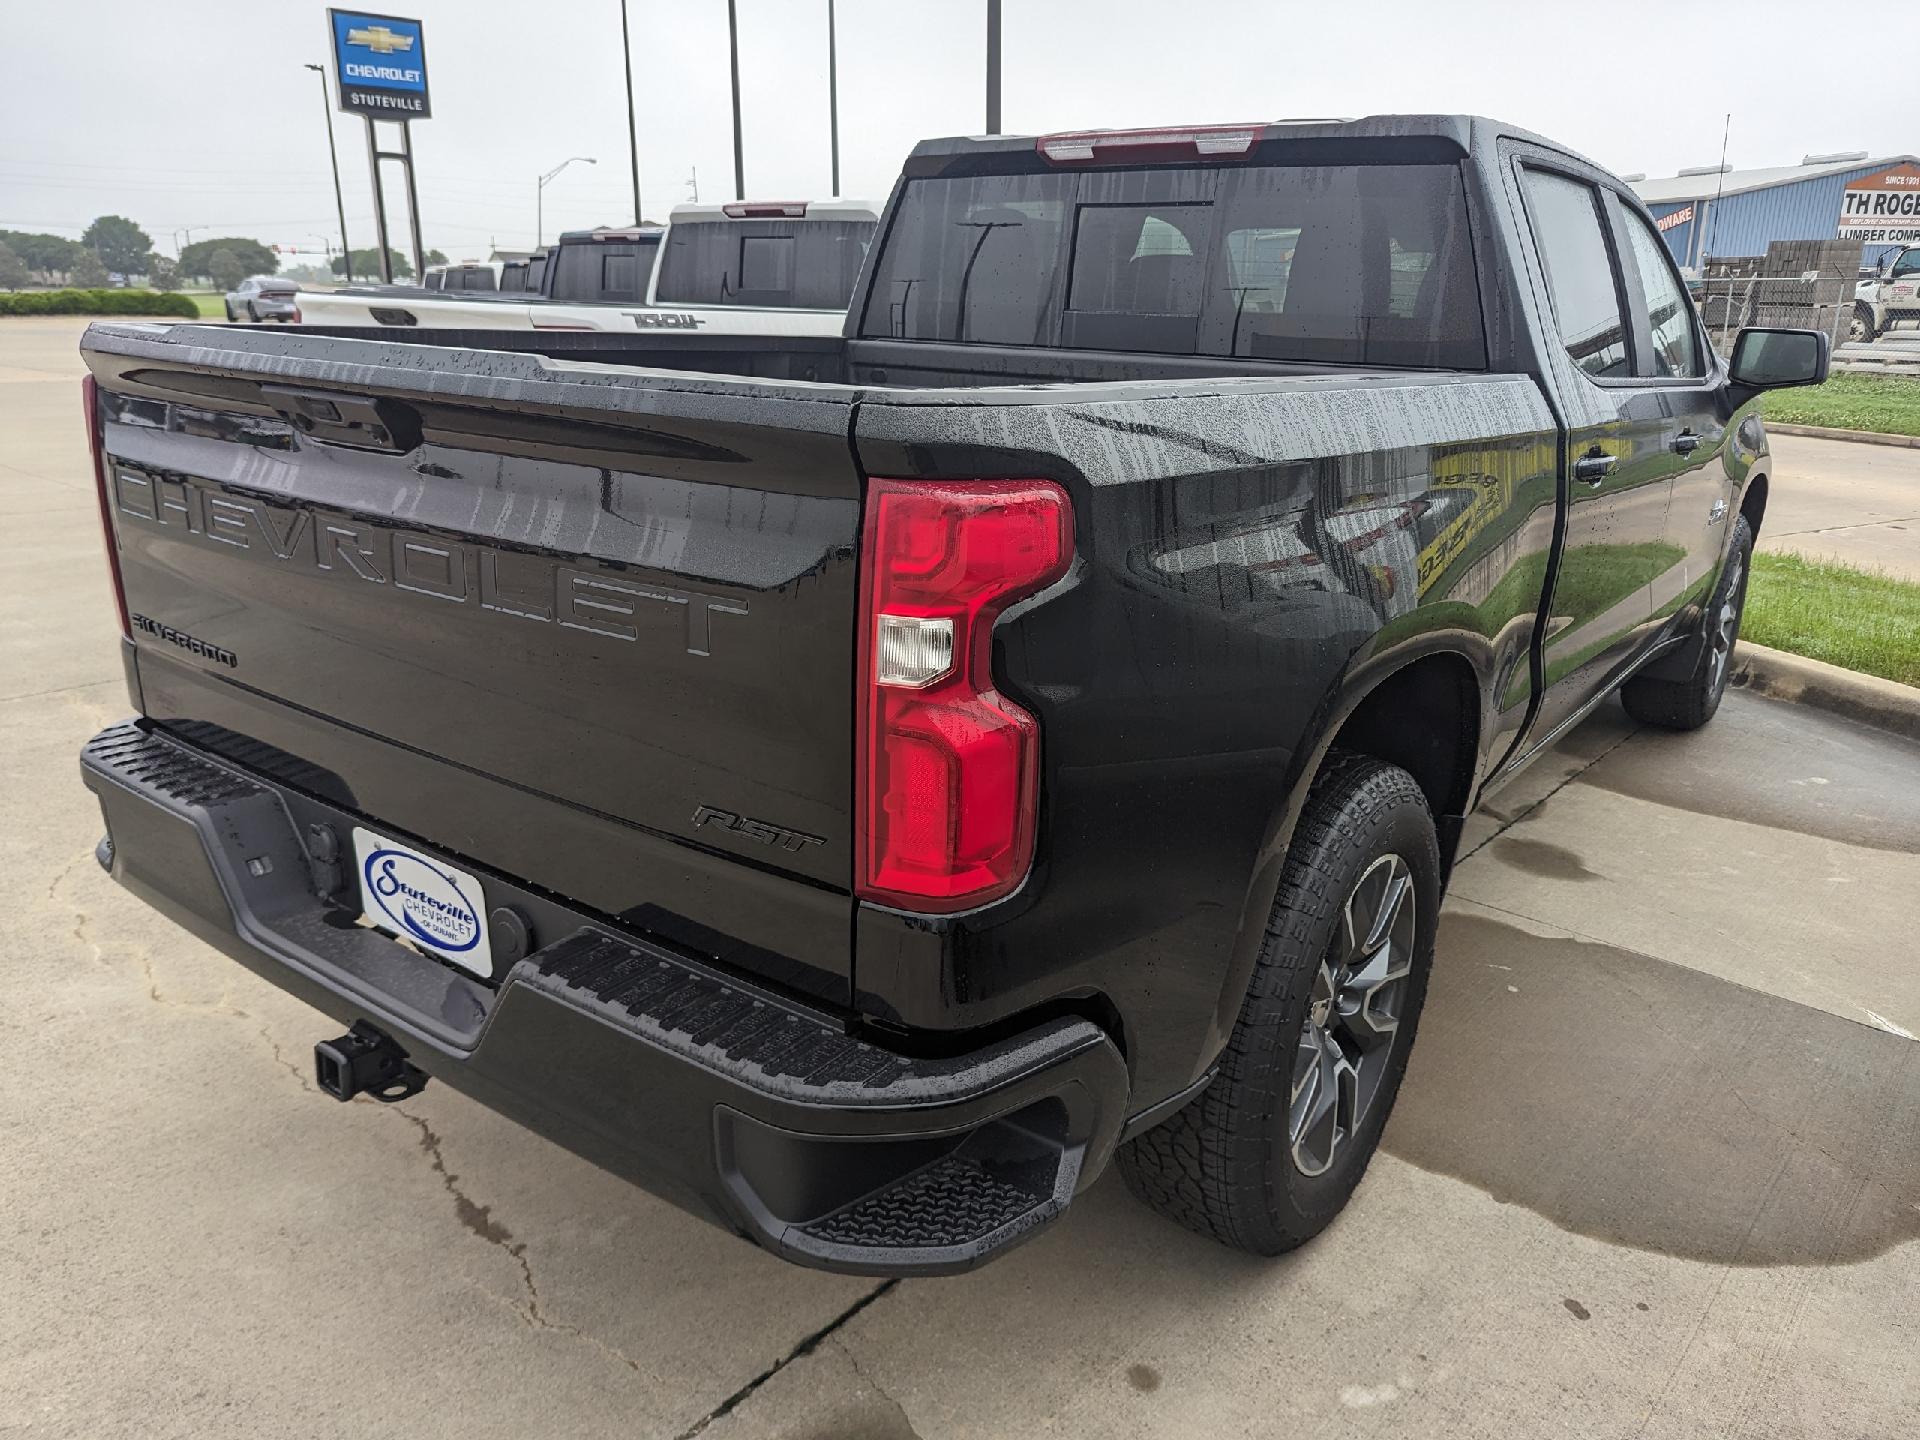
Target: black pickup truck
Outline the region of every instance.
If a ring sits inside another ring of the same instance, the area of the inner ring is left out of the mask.
[[[1228,1244],[1272,1254],[1316,1234],[1359,1183],[1413,1045],[1448,873],[1468,811],[1615,688],[1642,721],[1698,727],[1721,700],[1771,468],[1754,396],[1824,376],[1828,345],[1813,331],[1743,331],[1726,365],[1712,352],[1648,215],[1617,179],[1547,140],[1480,118],[1444,116],[925,142],[907,162],[840,338],[730,340],[620,336],[95,324],[85,335],[86,401],[135,717],[86,745],[82,774],[105,812],[101,865],[165,914],[351,1029],[315,1048],[322,1089],[398,1100],[435,1076],[614,1171],[794,1261],[848,1271],[923,1274],[977,1265],[1054,1220],[1112,1162],[1150,1205]]]

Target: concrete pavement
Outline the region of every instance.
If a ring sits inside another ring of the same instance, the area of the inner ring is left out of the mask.
[[[1783,435],[1769,436],[1776,464],[1759,549],[1764,552],[1786,551],[1867,568],[1878,568],[1920,583],[1920,450]]]
[[[398,1106],[335,1105],[310,1091],[309,1052],[327,1022],[169,925],[105,879],[90,858],[99,818],[75,771],[79,744],[125,711],[78,408],[73,322],[0,320],[0,750],[9,760],[0,801],[0,927],[10,1000],[0,1016],[0,1434],[38,1436],[773,1436],[841,1440],[1025,1435],[1908,1436],[1920,1407],[1920,980],[1911,897],[1920,893],[1920,748],[1815,713],[1737,694],[1698,736],[1654,735],[1609,705],[1475,817],[1452,891],[1424,1025],[1387,1143],[1350,1210],[1318,1242],[1279,1262],[1252,1261],[1166,1225],[1105,1179],[1051,1233],[976,1276],[885,1285],[794,1270],[662,1205],[438,1086]]]

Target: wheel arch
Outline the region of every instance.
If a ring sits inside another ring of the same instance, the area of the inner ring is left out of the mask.
[[[1443,881],[1450,873],[1462,822],[1485,760],[1484,724],[1491,702],[1491,659],[1439,635],[1424,645],[1352,666],[1329,691],[1308,737],[1296,750],[1283,804],[1274,817],[1255,862],[1243,900],[1232,954],[1220,991],[1205,1056],[1208,1064],[1225,1044],[1243,1004],[1295,830],[1308,795],[1333,749],[1354,750],[1408,770],[1426,796],[1439,834]],[[1436,723],[1413,727],[1404,723],[1410,704]]]
[[[1738,513],[1747,520],[1751,536],[1757,541],[1768,498],[1769,480],[1765,470],[1756,468],[1748,478],[1741,495]]]

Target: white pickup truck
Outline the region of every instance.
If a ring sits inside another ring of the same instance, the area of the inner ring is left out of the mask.
[[[1889,332],[1896,324],[1920,321],[1920,246],[1909,246],[1882,256],[1876,274],[1860,281],[1856,287],[1854,312],[1849,337],[1854,342],[1870,342]]]
[[[570,232],[534,264],[541,269],[539,294],[490,291],[451,293],[414,287],[376,286],[301,294],[301,316],[307,324],[337,326],[415,326],[434,329],[562,330],[680,332],[708,335],[840,336],[848,302],[877,225],[877,210],[868,201],[834,200],[823,202],[747,202],[675,207],[668,226]]]

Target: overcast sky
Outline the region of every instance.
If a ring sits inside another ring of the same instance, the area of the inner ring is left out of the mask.
[[[1845,60],[1848,45],[1875,47],[1866,30],[1847,35],[1805,3],[1610,0],[1582,5],[1491,0],[1260,3],[1244,0],[1005,0],[1004,127],[1008,132],[1411,111],[1480,111],[1537,129],[1619,171],[1660,175],[1719,160],[1723,115],[1733,112],[1729,158],[1736,167],[1795,163],[1807,152],[1865,149],[1877,155],[1920,149],[1920,114],[1910,85]],[[327,60],[324,5],[303,0],[67,0],[48,6],[9,1],[0,82],[0,227],[76,234],[97,213],[125,213],[170,254],[181,227],[312,249],[336,232],[318,82],[301,64]],[[457,259],[533,242],[535,175],[576,154],[599,162],[571,167],[546,190],[546,232],[632,220],[618,0],[397,0],[388,9],[423,19],[435,117],[414,127],[426,243]],[[984,0],[837,0],[843,194],[882,199],[915,139],[984,129]],[[732,199],[725,0],[631,0],[642,194],[649,219],[688,199],[696,170],[701,200]],[[751,198],[819,198],[829,193],[826,0],[739,0],[747,192]],[[349,232],[359,248],[374,238],[363,121],[336,114]],[[1876,10],[1842,7],[1831,15],[1858,25]],[[397,200],[394,237],[406,234]]]

